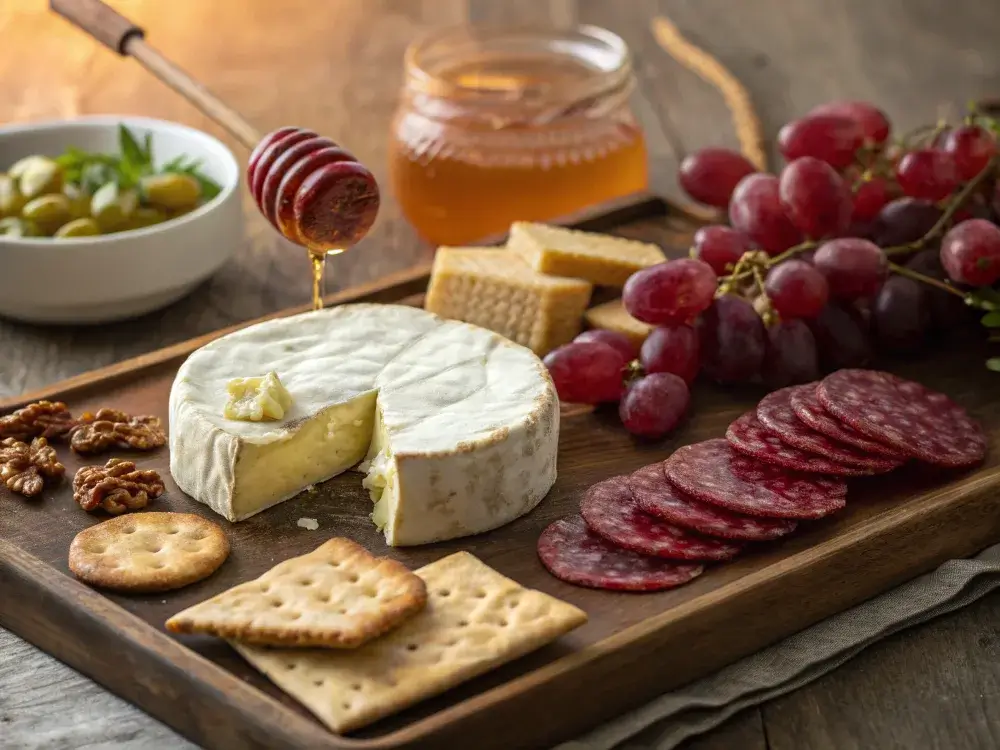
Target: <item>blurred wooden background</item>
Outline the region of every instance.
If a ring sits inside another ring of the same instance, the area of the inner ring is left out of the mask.
[[[695,42],[712,52],[748,85],[768,134],[815,104],[835,97],[868,98],[884,107],[899,130],[961,112],[969,98],[1000,95],[1000,5],[988,0],[401,0],[112,0],[112,5],[147,29],[147,39],[265,130],[289,123],[309,127],[343,142],[384,181],[388,120],[397,100],[403,49],[417,33],[446,24],[500,22],[602,25],[622,35],[633,49],[639,80],[635,106],[650,143],[654,190],[678,196],[674,176],[680,152],[708,145],[737,146],[728,114],[717,92],[671,60],[653,41],[648,20],[664,12]],[[688,748],[792,749],[807,748],[994,748],[1000,746],[1000,595],[994,595],[954,616],[882,643],[830,676],[793,694],[742,714]],[[0,396],[6,396],[306,300],[309,280],[304,258],[278,238],[246,199],[250,236],[244,251],[195,294],[165,310],[128,323],[85,329],[31,327],[0,321]],[[101,113],[131,113],[181,121],[220,136],[245,160],[246,152],[166,87],[49,13],[43,0],[4,0],[0,6],[0,123]],[[0,748],[178,748],[173,733],[7,633],[0,632]],[[373,233],[351,253],[332,260],[331,288],[360,282],[408,266],[427,254],[388,195]],[[656,739],[652,732],[635,749]]]

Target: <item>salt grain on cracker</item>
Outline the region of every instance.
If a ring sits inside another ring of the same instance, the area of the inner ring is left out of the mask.
[[[540,592],[525,588],[501,575],[467,552],[458,552],[415,571],[425,581],[430,599],[423,611],[393,631],[366,646],[352,651],[267,649],[231,641],[231,645],[257,669],[303,705],[332,730],[341,733],[355,730],[435,695],[541,647],[586,622],[588,616],[578,608]]]
[[[347,539],[336,538],[326,542],[311,553],[284,561],[257,579],[240,585],[177,614],[166,622],[166,629],[178,633],[204,633],[261,645],[340,648],[354,648],[392,629],[421,610],[426,605],[427,595],[423,580],[395,560],[374,557],[363,548]]]
[[[230,549],[226,536],[218,525],[197,515],[165,512],[144,512],[114,518],[81,531],[72,541],[69,551],[69,568],[78,578],[91,585],[125,592],[142,593],[165,591],[183,587],[205,578],[215,572],[228,557]]]
[[[304,517],[297,520],[297,526],[309,530],[317,530],[319,526],[317,519]]]

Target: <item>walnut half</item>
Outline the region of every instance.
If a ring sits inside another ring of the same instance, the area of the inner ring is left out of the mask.
[[[35,437],[43,437],[49,440],[61,438],[67,434],[77,423],[64,403],[44,400],[32,403],[0,418],[0,439],[14,438],[23,442]]]
[[[94,413],[86,413],[81,416],[79,423],[71,432],[71,446],[74,451],[83,454],[96,454],[114,447],[125,449],[148,451],[161,447],[166,443],[166,434],[158,417],[150,416],[132,416],[115,409],[103,408]]]
[[[0,441],[0,479],[8,489],[26,497],[37,496],[42,490],[46,480],[57,480],[65,474],[65,468],[57,459],[55,451],[44,437],[35,437],[30,445],[13,438],[6,438]]]
[[[113,515],[143,508],[153,499],[160,496],[165,489],[164,484],[158,473],[153,470],[139,470],[134,462],[112,457],[104,466],[84,466],[78,470],[73,480],[74,500],[87,512],[101,508]]]

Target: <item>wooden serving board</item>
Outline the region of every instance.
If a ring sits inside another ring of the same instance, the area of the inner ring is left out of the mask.
[[[758,389],[726,389],[701,384],[694,390],[691,420],[665,442],[637,443],[619,424],[615,413],[576,411],[562,421],[558,480],[547,498],[531,514],[489,534],[418,548],[388,549],[369,521],[370,502],[357,474],[349,473],[239,524],[229,524],[180,493],[170,480],[166,449],[139,459],[162,473],[168,491],[150,507],[197,513],[223,523],[232,543],[232,556],[214,577],[180,591],[154,596],[106,595],[79,583],[67,571],[67,549],[75,533],[101,519],[85,514],[73,503],[68,481],[30,502],[0,490],[0,624],[84,673],[209,749],[345,748],[374,749],[472,747],[478,750],[550,747],[659,694],[697,678],[953,558],[968,556],[1000,539],[1000,451],[992,450],[983,468],[962,474],[909,469],[876,478],[851,481],[847,509],[830,519],[803,525],[795,535],[713,568],[687,586],[657,594],[614,593],[573,587],[551,577],[536,560],[536,539],[549,522],[576,511],[581,492],[592,483],[664,458],[679,445],[723,435],[728,424],[763,395]],[[162,622],[179,610],[261,574],[281,560],[310,551],[331,536],[349,536],[377,554],[388,554],[415,568],[464,548],[505,575],[584,608],[591,620],[553,645],[348,738],[331,734],[218,639],[166,635]],[[5,411],[39,398],[65,400],[74,412],[106,406],[166,418],[168,393],[177,368],[189,353],[223,331],[73,379],[0,406]],[[985,370],[979,345],[953,346],[889,368],[951,394],[987,426],[995,447],[1000,420],[996,375]],[[691,229],[661,200],[649,197],[618,204],[570,224],[655,241],[682,253]],[[420,304],[429,269],[422,268],[331,298],[331,302],[370,301]],[[59,450],[71,477],[81,463],[66,450]],[[300,529],[295,522],[302,516],[318,519],[317,531]]]

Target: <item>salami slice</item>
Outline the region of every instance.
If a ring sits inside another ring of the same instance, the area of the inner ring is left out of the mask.
[[[726,434],[726,438],[734,449],[745,455],[765,463],[796,471],[841,476],[860,476],[875,473],[864,469],[844,465],[815,454],[805,452],[784,443],[778,435],[765,428],[756,415],[755,411],[748,411],[731,424]]]
[[[815,384],[810,384],[794,391],[791,395],[791,405],[797,417],[809,427],[834,440],[850,445],[873,455],[891,459],[905,461],[911,457],[904,451],[900,451],[870,438],[843,423],[825,410],[817,397]]]
[[[945,395],[889,373],[869,370],[845,369],[833,373],[825,378],[817,388],[817,398],[828,412],[857,431],[930,464],[956,468],[974,466],[984,459],[986,451],[986,438],[982,429],[960,406]]]
[[[713,439],[677,449],[664,463],[664,470],[671,483],[684,492],[704,502],[747,515],[781,518],[814,519],[828,515],[844,507],[847,489],[842,479],[830,476],[811,475],[790,471],[746,457],[732,449],[727,440]]]
[[[842,465],[859,468],[871,473],[883,473],[899,467],[902,462],[863,452],[847,444],[838,442],[807,426],[796,414],[791,405],[791,396],[799,389],[815,390],[815,384],[783,388],[773,392],[764,398],[757,406],[756,415],[763,427],[777,435],[782,442],[807,453],[816,454]]]
[[[786,535],[796,528],[796,522],[789,519],[773,519],[743,515],[697,500],[674,487],[666,477],[662,463],[657,463],[639,469],[628,477],[629,486],[640,508],[646,512],[679,526],[716,537],[748,541],[767,541]]]
[[[593,485],[585,494],[580,506],[580,513],[591,530],[617,546],[642,554],[681,560],[725,560],[733,557],[742,549],[739,544],[697,535],[642,511],[638,506],[630,490],[625,477],[615,477]]]
[[[617,547],[591,531],[579,515],[555,521],[544,530],[538,541],[537,550],[541,562],[553,576],[568,583],[593,588],[626,591],[653,591],[673,588],[685,584],[703,572],[703,565],[695,563],[680,563],[668,559],[643,555]]]

